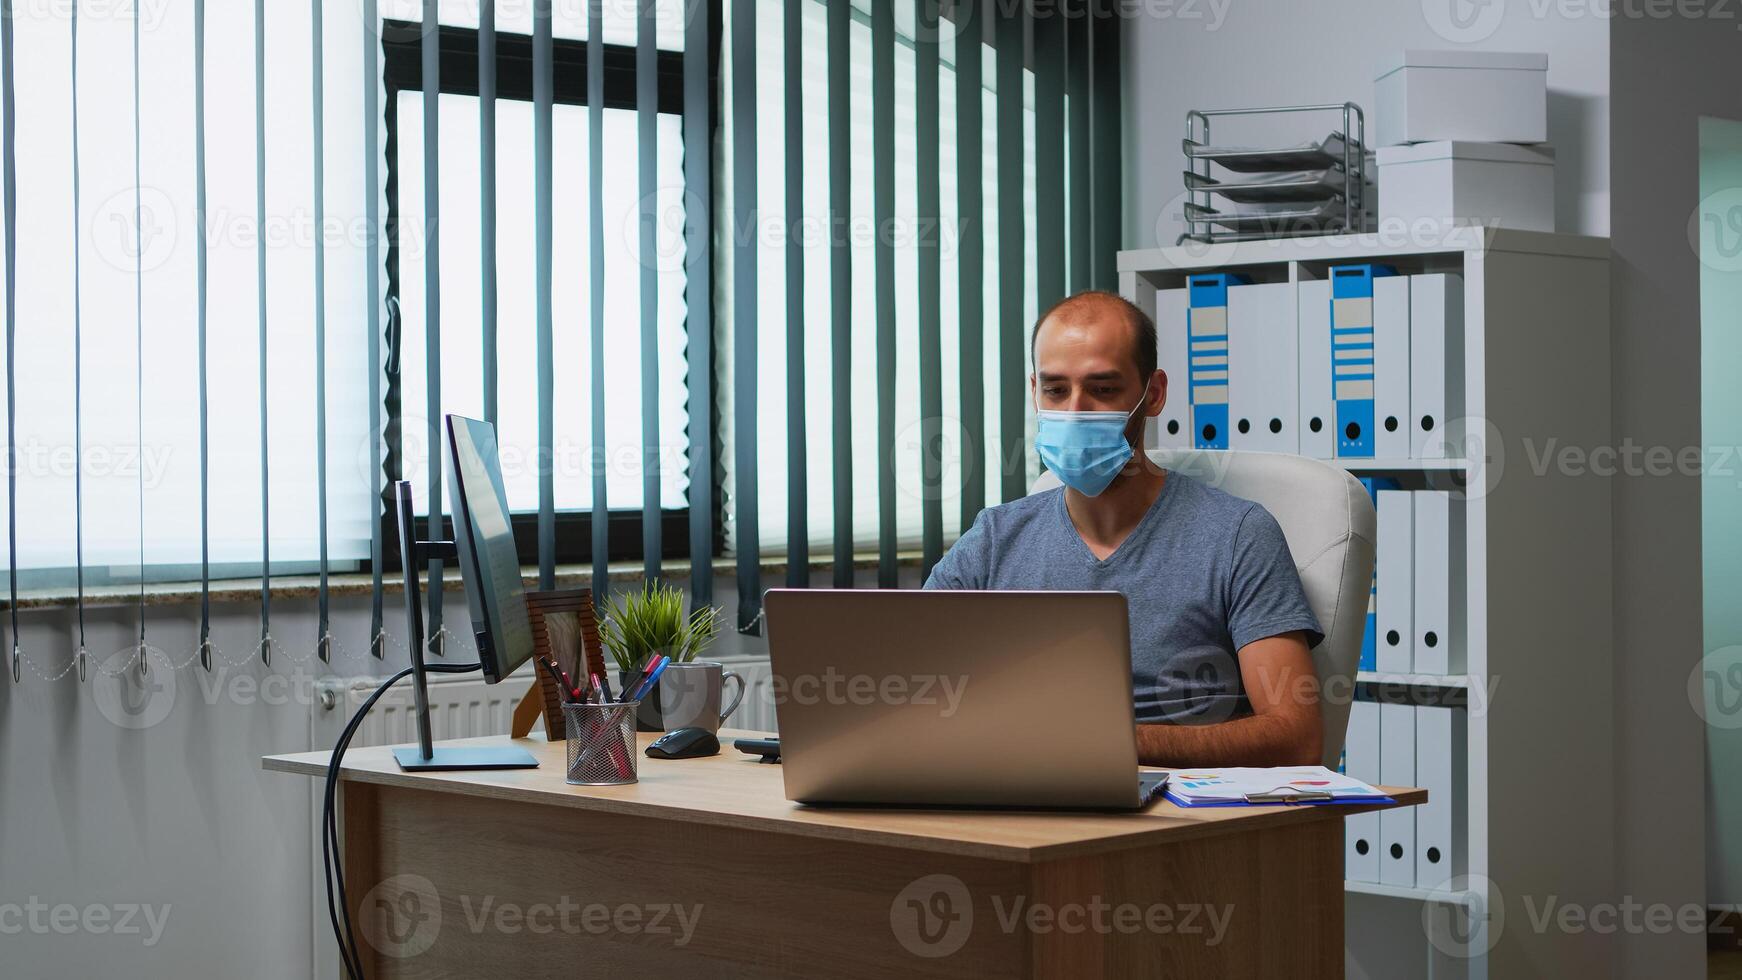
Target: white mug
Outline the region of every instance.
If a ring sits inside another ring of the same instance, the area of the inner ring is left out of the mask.
[[[670,663],[664,671],[658,685],[663,725],[667,731],[693,727],[715,732],[740,704],[745,693],[745,682],[741,676],[725,669],[723,663],[711,661],[695,661],[686,663]],[[730,703],[721,709],[725,681],[736,681],[737,688]]]

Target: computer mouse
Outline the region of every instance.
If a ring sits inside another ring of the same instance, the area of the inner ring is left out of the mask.
[[[690,727],[670,731],[648,745],[644,753],[649,757],[663,759],[682,759],[718,755],[720,744],[715,734],[702,728]]]

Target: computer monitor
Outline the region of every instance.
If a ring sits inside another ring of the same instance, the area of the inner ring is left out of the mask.
[[[512,530],[493,426],[487,422],[450,414],[446,416],[449,450],[446,469],[454,492],[453,535],[468,602],[478,653],[487,682],[496,683],[512,673],[533,656],[533,642],[517,547]]]
[[[392,751],[401,768],[416,771],[431,770],[536,768],[536,758],[518,746],[435,746],[430,721],[426,674],[432,670],[450,671],[470,669],[469,665],[452,668],[425,665],[418,577],[418,566],[431,562],[433,574],[439,574],[440,563],[450,556],[459,560],[482,669],[488,683],[498,683],[532,657],[533,645],[526,603],[499,464],[493,427],[485,422],[449,414],[447,468],[455,502],[454,541],[417,539],[411,483],[401,480],[394,487],[403,570],[408,643],[416,705],[418,744]]]

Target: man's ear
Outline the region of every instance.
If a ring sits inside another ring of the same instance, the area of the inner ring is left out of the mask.
[[[1162,411],[1166,402],[1168,392],[1167,388],[1168,378],[1164,370],[1156,369],[1151,375],[1145,397],[1145,408],[1143,414],[1150,417],[1158,416]]]

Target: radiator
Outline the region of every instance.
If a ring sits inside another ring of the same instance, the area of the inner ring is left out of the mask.
[[[726,662],[726,667],[744,678],[746,687],[744,699],[740,707],[726,722],[729,727],[757,731],[777,732],[772,675],[769,663],[765,658],[760,660],[734,661]]]
[[[513,709],[531,683],[530,674],[521,672],[497,685],[486,684],[480,675],[429,675],[428,684],[432,733],[436,740],[503,734],[509,732]],[[354,737],[352,747],[414,743],[417,738],[414,694],[409,680],[399,684],[375,704]],[[330,747],[347,720],[380,683],[377,677],[323,679],[311,733],[311,743],[320,748]],[[726,723],[731,728],[775,732],[777,728],[771,670],[766,659],[727,662],[726,667],[744,678],[746,690],[743,702]]]
[[[435,675],[428,675],[428,691],[432,733],[435,740],[506,734],[510,728],[512,712],[530,684],[530,676],[513,676],[498,684],[487,684],[480,675]],[[353,739],[352,746],[411,744],[417,740],[415,696],[409,680],[400,683],[374,705]],[[336,716],[340,728],[381,682],[376,678],[339,679],[336,684],[344,696],[326,711]]]

